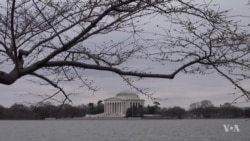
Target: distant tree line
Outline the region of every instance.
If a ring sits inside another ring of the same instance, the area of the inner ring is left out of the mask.
[[[86,104],[88,105],[83,105],[73,106],[68,104],[60,105],[56,106],[49,102],[44,103],[40,103],[36,105],[27,106],[22,104],[14,104],[8,108],[4,107],[0,105],[0,119],[36,119],[55,118],[68,118],[79,117],[83,117],[87,114],[96,114],[101,113],[104,111],[104,107],[102,103],[102,101],[98,101],[96,104],[92,103]]]
[[[192,118],[250,118],[250,107],[241,108],[233,105],[229,103],[226,103],[217,107],[214,106],[211,101],[206,100],[202,100],[204,101],[194,103],[190,105],[190,108],[188,112],[186,113],[188,114],[187,117]]]
[[[211,101],[207,100],[203,100],[203,101],[190,104],[188,111],[178,106],[166,108],[167,107],[160,107],[160,103],[156,102],[151,106],[149,105],[145,107],[141,106],[136,107],[136,106],[129,108],[126,113],[126,117],[142,117],[146,118],[149,115],[154,118],[156,117],[163,118],[175,119],[192,118],[207,118],[205,119],[214,118],[250,118],[250,107],[241,108],[230,104],[231,103],[226,103],[217,107],[213,105]],[[102,113],[104,112],[104,106],[101,100],[96,103],[89,103],[86,105],[82,105],[74,106],[67,104],[54,106],[51,102],[40,103],[36,105],[27,106],[23,104],[14,104],[8,108],[0,105],[0,119],[34,119],[57,118],[64,118],[83,117],[87,114],[93,114],[91,115]]]
[[[143,117],[147,115],[152,115],[152,118],[157,118],[155,117],[162,118],[176,119],[191,118],[207,118],[205,119],[214,118],[250,118],[250,107],[241,108],[233,105],[229,103],[226,103],[217,107],[213,105],[211,101],[207,100],[203,100],[203,101],[190,104],[189,110],[185,110],[185,109],[178,106],[171,107],[167,108],[165,107],[163,108],[159,107],[160,103],[156,102],[155,101],[153,106],[139,107],[135,107],[129,108],[126,114],[127,117]]]

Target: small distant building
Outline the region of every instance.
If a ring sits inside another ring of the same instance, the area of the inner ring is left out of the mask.
[[[121,117],[125,117],[127,109],[134,106],[139,107],[139,105],[144,106],[144,100],[142,99],[140,99],[138,95],[134,93],[124,92],[120,92],[114,97],[109,98],[104,100],[104,114],[107,116],[115,117],[117,116]]]
[[[145,100],[138,98],[140,97],[136,94],[131,92],[120,92],[114,97],[108,98],[104,100],[104,113],[103,113],[96,115],[90,115],[87,117],[124,117],[126,116],[126,112],[129,108],[134,106],[139,107],[139,105],[144,106],[144,104]]]

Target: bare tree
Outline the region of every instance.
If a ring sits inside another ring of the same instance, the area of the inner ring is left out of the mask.
[[[204,108],[213,107],[213,105],[211,101],[209,100],[203,100],[199,103],[201,104],[201,108]]]
[[[197,102],[190,104],[190,108],[189,106],[190,110],[192,110],[197,109],[201,107],[201,103],[200,102]]]
[[[244,26],[240,25],[227,16],[227,11],[221,11],[210,3],[204,3],[200,4],[193,1],[173,0],[121,0],[123,1],[75,0],[70,1],[64,0],[60,1],[50,0],[8,0],[0,5],[0,83],[6,85],[11,85],[21,78],[31,76],[39,78],[59,90],[47,98],[49,98],[62,93],[65,97],[65,101],[68,100],[68,95],[60,86],[60,82],[65,81],[72,81],[76,79],[81,81],[83,85],[94,91],[95,89],[87,79],[82,76],[84,70],[90,69],[102,71],[107,71],[115,73],[122,77],[127,83],[133,87],[133,84],[128,77],[173,79],[178,73],[207,73],[216,72],[228,80],[249,100],[249,91],[241,85],[241,81],[249,80],[250,60],[249,33]],[[177,67],[170,73],[160,73],[131,68],[126,66],[126,62],[134,59],[138,59],[163,63],[161,67],[167,70],[169,68],[164,66],[174,62]],[[106,36],[121,33],[127,34],[122,41],[110,40],[102,44],[97,44],[91,45],[87,42],[98,36]],[[148,30],[147,22],[153,17],[162,18],[165,22],[154,27],[157,31],[161,30],[162,32],[153,32],[154,30]]]

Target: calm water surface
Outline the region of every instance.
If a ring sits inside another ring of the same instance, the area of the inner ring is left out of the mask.
[[[55,120],[33,121],[0,121],[0,141],[250,141],[250,120],[238,119],[225,119],[221,120]],[[236,124],[239,128],[240,131],[232,130],[225,132],[223,125],[227,123],[227,127],[232,127],[233,130]]]

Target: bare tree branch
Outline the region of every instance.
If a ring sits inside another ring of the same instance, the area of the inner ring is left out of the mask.
[[[31,75],[41,79],[58,90],[58,91],[47,98],[51,98],[56,95],[61,94],[65,97],[64,102],[70,101],[69,96],[63,89],[60,84],[64,81],[68,82],[78,80],[91,91],[97,90],[87,80],[82,78],[84,70],[95,70],[112,72],[117,74],[123,78],[126,83],[133,87],[131,83],[124,78],[128,76],[142,78],[153,78],[174,79],[179,73],[205,74],[213,72],[217,72],[229,81],[249,99],[249,90],[240,84],[245,80],[249,80],[250,76],[250,54],[249,43],[250,35],[248,26],[235,20],[236,16],[228,16],[228,10],[221,11],[218,5],[214,5],[214,2],[195,2],[191,0],[186,1],[180,0],[161,1],[135,0],[113,1],[69,1],[65,0],[59,1],[51,1],[27,0],[19,1],[14,0],[3,2],[0,8],[0,84],[11,85],[21,78]],[[161,71],[144,70],[142,62],[146,62],[147,67],[159,67]],[[130,65],[130,62],[136,62],[138,66]]]
[[[68,99],[69,102],[73,102],[71,100],[63,89],[63,88],[60,87],[52,81],[45,77],[36,73],[32,73],[31,75],[35,76],[45,81],[51,85],[59,90],[59,91],[55,93],[49,97],[45,98],[48,99],[50,99],[55,96],[59,94],[60,92],[65,96],[65,100],[62,102],[65,103]]]

